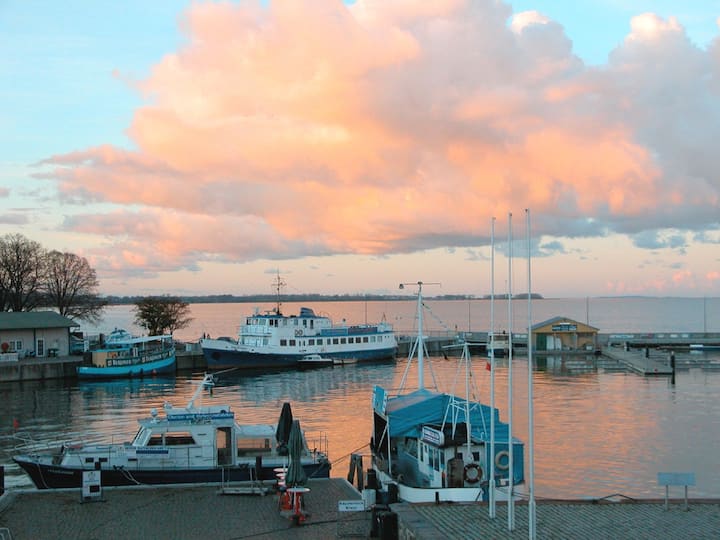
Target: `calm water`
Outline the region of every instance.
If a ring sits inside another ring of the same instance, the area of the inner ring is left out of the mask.
[[[602,333],[655,332],[720,332],[720,298],[594,298],[590,299],[547,299],[533,301],[533,325],[559,315],[595,326]],[[286,315],[298,314],[301,305],[312,307],[316,313],[328,315],[337,323],[344,319],[349,323],[377,322],[383,318],[393,324],[398,333],[414,333],[416,326],[416,301],[410,296],[407,301],[395,301],[284,303],[281,308]],[[214,336],[236,336],[240,322],[255,311],[264,312],[273,308],[273,304],[230,303],[226,304],[191,304],[192,321],[189,326],[176,332],[176,338],[195,342],[204,332]],[[425,329],[431,332],[453,331],[487,331],[491,324],[489,300],[456,301],[424,300],[430,311],[425,317]],[[133,324],[132,306],[112,306],[107,309],[103,323],[95,327],[87,327],[82,330],[92,333],[108,333],[117,327],[139,334],[143,331]],[[514,332],[524,332],[527,328],[527,301],[515,300],[512,307]],[[495,329],[508,329],[507,301],[495,301]]]
[[[536,496],[541,497],[601,497],[617,493],[638,497],[663,497],[664,491],[656,485],[657,471],[695,471],[698,485],[690,490],[691,496],[720,497],[720,372],[706,368],[708,362],[720,363],[720,353],[677,353],[680,369],[674,388],[667,378],[645,378],[618,370],[616,364],[599,358],[535,358],[538,368],[534,377]],[[0,384],[3,411],[0,420],[0,463],[5,465],[7,487],[29,485],[29,480],[9,461],[13,451],[13,424],[16,420],[21,434],[31,434],[40,441],[94,439],[122,441],[131,439],[136,430],[136,420],[167,400],[177,404],[187,402],[201,375],[185,373],[172,378],[110,382],[44,381]],[[367,453],[371,421],[371,395],[374,384],[398,387],[407,363],[403,358],[397,362],[261,374],[227,373],[208,400],[231,404],[241,422],[276,422],[283,402],[291,401],[294,413],[308,433],[326,432],[335,477],[346,476],[350,452]],[[590,300],[590,323],[606,332],[681,331],[720,331],[719,300],[685,299],[639,299],[640,306],[609,300]],[[384,315],[400,329],[413,329],[414,303],[408,302],[369,303],[328,303],[313,307],[338,319],[339,312],[351,322],[373,321]],[[216,335],[233,335],[240,319],[253,308],[242,304],[193,305],[194,325],[183,338],[190,339],[206,332]],[[485,302],[428,302],[434,314],[426,319],[436,330],[467,324],[469,312],[472,329],[483,329]],[[527,359],[513,359],[514,434],[527,442]],[[562,314],[585,322],[586,301],[547,300],[533,303],[534,322]],[[455,383],[457,371],[456,359],[433,358],[433,372],[441,390],[463,392]],[[482,359],[474,360],[474,397],[489,402],[489,374]],[[507,420],[507,363],[497,369],[496,394],[502,420]],[[105,324],[129,328],[130,308],[123,307],[110,310]],[[513,308],[527,316],[525,301]],[[285,305],[285,313],[296,313],[296,305]],[[426,374],[426,385],[434,379]]]
[[[541,360],[534,379],[536,492],[538,497],[599,497],[619,493],[630,496],[663,496],[656,484],[657,471],[696,471],[698,485],[690,491],[693,496],[720,496],[720,372],[696,367],[679,371],[674,388],[667,378],[646,378],[615,370],[616,366],[591,357]],[[232,404],[241,422],[275,422],[284,401],[291,401],[295,415],[309,434],[321,431],[327,433],[334,477],[347,475],[349,453],[356,451],[366,454],[370,431],[371,395],[373,384],[398,387],[407,360],[394,363],[323,368],[312,370],[226,376],[208,399]],[[4,408],[0,442],[8,486],[26,485],[30,481],[8,461],[12,450],[12,421],[16,418],[20,431],[43,441],[78,440],[89,435],[97,439],[122,441],[131,439],[136,430],[136,419],[166,401],[185,404],[194,390],[198,375],[182,374],[172,378],[137,381],[70,383],[51,381],[0,385],[0,396]],[[527,442],[527,361],[518,357],[514,361],[514,433]],[[433,358],[433,371],[441,389],[452,390],[457,370],[456,361]],[[487,402],[489,393],[489,372],[484,369],[484,360],[476,359],[474,369],[475,396]],[[507,420],[506,386],[507,366],[499,367],[495,390],[502,420]],[[720,356],[678,355],[678,361],[720,360]],[[426,374],[426,384],[433,379]]]

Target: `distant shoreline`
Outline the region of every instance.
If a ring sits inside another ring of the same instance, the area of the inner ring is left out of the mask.
[[[350,301],[406,301],[415,297],[405,295],[349,295],[294,294],[281,296],[281,302],[327,302]],[[170,295],[190,304],[205,303],[277,303],[277,296],[268,294],[258,295],[246,295],[240,296],[226,294],[220,295],[188,296]],[[162,295],[151,295],[139,296],[107,296],[102,298],[110,305],[131,305],[148,296],[164,296]],[[440,295],[427,297],[426,300],[491,300],[490,295],[479,296],[471,295]],[[527,299],[527,293],[521,293],[511,296],[515,299]],[[504,300],[508,298],[507,294],[496,294],[494,298],[498,300]],[[533,292],[532,299],[545,299],[542,295]]]

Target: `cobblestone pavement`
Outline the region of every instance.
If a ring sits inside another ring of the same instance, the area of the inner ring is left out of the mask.
[[[587,540],[610,539],[655,540],[691,539],[696,540],[720,538],[720,501],[691,501],[687,512],[684,508],[684,501],[673,501],[668,510],[664,509],[664,500],[657,501],[613,502],[600,503],[556,501],[538,502],[536,506],[536,538],[544,540]],[[507,505],[497,505],[495,519],[489,519],[487,504],[451,505],[415,505],[399,504],[392,507],[398,513],[400,521],[412,531],[406,538],[429,540],[450,538],[460,540],[489,539],[511,539],[528,538],[528,505],[519,503],[515,507],[515,527],[513,531],[508,530]]]

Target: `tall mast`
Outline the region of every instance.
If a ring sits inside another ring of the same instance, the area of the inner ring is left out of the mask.
[[[275,290],[276,296],[276,306],[274,310],[275,314],[279,316],[282,315],[281,310],[281,293],[282,289],[286,284],[284,280],[281,277],[278,269],[277,273],[276,278],[273,284]]]
[[[528,416],[529,450],[528,464],[529,472],[529,482],[528,519],[529,523],[528,527],[529,540],[535,540],[536,536],[536,513],[534,479],[534,416],[533,393],[533,354],[532,331],[532,314],[531,249],[530,224],[530,210],[526,208],[527,248],[528,302],[528,331],[527,335],[528,359]]]
[[[512,369],[513,351],[512,333],[513,329],[512,298],[512,259],[513,255],[512,236],[512,213],[508,213],[508,292],[507,296],[508,304],[508,412],[508,451],[509,453],[508,466],[508,530],[513,531],[515,527],[514,502],[513,497],[514,482],[513,445],[512,429],[513,419],[513,407],[512,403],[513,395]]]
[[[495,255],[494,242],[495,216],[491,220],[491,293],[490,316],[490,338],[489,342],[490,348],[490,404],[491,408],[490,425],[490,467],[489,476],[490,480],[489,501],[489,517],[496,518],[495,466],[495,373],[494,342],[495,322],[494,318],[495,274],[494,259]]]

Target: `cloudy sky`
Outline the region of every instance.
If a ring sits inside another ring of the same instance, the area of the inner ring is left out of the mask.
[[[487,294],[490,289],[491,225],[495,217],[495,287],[499,292],[508,284],[508,216],[512,213],[513,289],[526,291],[528,246],[525,209],[530,209],[533,290],[546,296],[565,297],[611,295],[720,296],[720,4],[715,0],[508,0],[356,0],[301,0],[210,2],[125,0],[121,2],[5,0],[0,11],[0,234],[21,233],[48,248],[74,252],[90,260],[106,294],[193,294],[270,292],[271,274],[279,270],[292,292],[345,293],[394,292],[402,281],[439,281],[444,294]]]

